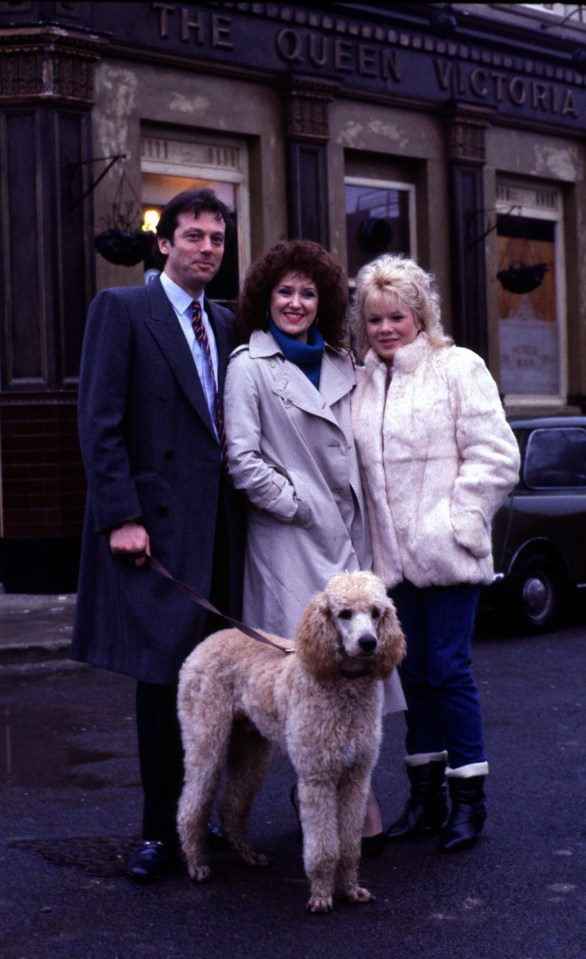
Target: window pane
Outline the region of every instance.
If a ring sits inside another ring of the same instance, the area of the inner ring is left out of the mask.
[[[575,428],[566,429],[542,429],[534,431],[530,436],[526,453],[524,475],[526,484],[531,488],[582,487],[586,486],[586,430]]]
[[[500,382],[502,393],[510,395],[557,395],[561,392],[559,329],[556,305],[555,224],[551,221],[517,215],[501,215],[497,217],[499,322],[500,348]]]
[[[361,267],[383,253],[401,253],[410,256],[409,191],[396,188],[372,186],[367,183],[358,185],[346,183],[345,187],[348,266],[348,275],[354,278]]]

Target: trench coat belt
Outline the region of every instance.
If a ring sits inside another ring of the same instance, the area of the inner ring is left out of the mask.
[[[145,563],[159,574],[168,579],[191,598],[194,602],[211,612],[220,616],[240,631],[257,641],[275,648],[284,653],[290,653],[295,652],[294,647],[286,648],[279,645],[257,631],[220,611],[202,595],[192,588],[174,577],[158,560],[147,554]]]

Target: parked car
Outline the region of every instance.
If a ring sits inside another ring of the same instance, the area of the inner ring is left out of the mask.
[[[533,632],[546,630],[556,623],[578,588],[586,588],[586,416],[515,419],[510,421],[521,451],[521,466],[519,482],[493,520],[493,547],[496,581],[489,589],[514,615],[518,622]]]

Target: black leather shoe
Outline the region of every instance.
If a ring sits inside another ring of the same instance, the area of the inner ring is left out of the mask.
[[[156,881],[168,873],[174,860],[174,854],[163,842],[153,841],[143,841],[130,858],[127,871],[130,878],[137,882],[148,883]]]
[[[447,788],[445,778],[446,761],[434,761],[416,766],[407,766],[407,771],[411,786],[411,791],[402,815],[387,828],[385,835],[388,842],[397,842],[413,839],[425,834],[438,832],[448,817]]]
[[[449,790],[452,803],[449,818],[440,834],[439,853],[453,853],[468,849],[476,845],[483,828],[486,817],[486,806],[484,788],[484,775],[464,779],[454,778],[449,778]]]

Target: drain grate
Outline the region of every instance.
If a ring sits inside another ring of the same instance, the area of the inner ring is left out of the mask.
[[[64,839],[46,840],[24,839],[11,840],[8,844],[11,848],[31,850],[38,853],[47,861],[57,866],[74,867],[89,875],[104,877],[126,875],[127,863],[130,855],[140,840],[136,837],[78,837]]]

